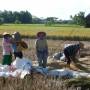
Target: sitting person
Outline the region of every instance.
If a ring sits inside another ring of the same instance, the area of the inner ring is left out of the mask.
[[[74,61],[75,63],[76,58],[76,54],[81,51],[79,50],[84,48],[84,44],[80,42],[79,44],[76,44],[68,46],[64,48],[64,52],[67,63],[67,66],[71,67],[70,66],[71,61]]]

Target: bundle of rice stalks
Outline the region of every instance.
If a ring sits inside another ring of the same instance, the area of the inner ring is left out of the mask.
[[[90,78],[82,77],[81,78],[77,78],[71,79],[67,81],[66,82],[66,87],[72,87],[73,86],[75,88],[81,88],[78,90],[90,90]]]
[[[90,79],[83,78],[82,80],[82,78],[78,79],[64,79],[51,77],[47,77],[41,74],[37,73],[33,73],[32,75],[26,75],[24,79],[10,77],[6,78],[2,77],[0,79],[0,90],[74,90],[78,87],[83,88],[81,87],[85,87],[89,88],[88,90],[90,90],[90,84]],[[85,88],[83,89],[79,89],[82,90],[86,90]]]

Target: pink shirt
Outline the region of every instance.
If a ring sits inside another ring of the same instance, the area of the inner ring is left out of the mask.
[[[10,55],[11,52],[12,54],[12,44],[10,43],[10,39],[3,39],[2,43],[3,51],[3,55]]]

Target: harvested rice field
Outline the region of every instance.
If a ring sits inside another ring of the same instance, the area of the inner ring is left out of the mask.
[[[60,78],[52,77],[54,78],[50,77],[48,77],[41,75],[43,74],[35,73],[30,74],[32,75],[28,75],[23,79],[16,78],[10,77],[6,78],[2,77],[0,77],[0,90],[90,90],[90,79],[85,78],[83,79],[74,80],[74,81],[70,79]],[[48,40],[49,54],[49,56],[47,66],[48,67],[51,69],[57,69],[55,68],[59,69],[66,68],[66,62],[65,62],[58,60],[52,60],[52,55],[57,52],[62,51],[63,51],[64,46],[65,44],[78,43],[78,41],[70,41],[54,40]],[[83,50],[81,50],[81,57],[79,59],[78,63],[76,64],[72,62],[71,67],[68,69],[78,71],[82,71],[90,73],[90,42],[88,41],[82,41],[84,44],[85,45],[85,49]],[[33,65],[36,65],[37,63],[37,58],[35,52],[35,39],[30,39],[24,38],[23,41],[24,39],[27,43],[29,47],[27,50],[23,51],[24,57],[26,57],[32,60]],[[2,63],[2,48],[1,43],[0,44],[0,59]],[[0,38],[0,42],[1,42],[2,38],[1,40]],[[71,84],[72,82],[73,84],[73,85]],[[14,56],[13,59],[14,61]],[[83,85],[82,83],[83,81]]]

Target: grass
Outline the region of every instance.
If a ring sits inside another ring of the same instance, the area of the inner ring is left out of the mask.
[[[58,36],[65,37],[63,36],[67,37],[70,36],[68,37],[73,37],[77,36],[82,37],[90,37],[90,28],[86,28],[74,25],[70,26],[72,25],[60,25],[46,26],[42,24],[3,24],[5,25],[1,25],[0,28],[0,32],[1,34],[6,31],[12,33],[15,31],[19,31],[22,35],[28,36],[26,35],[31,36],[35,36],[38,31],[45,31],[46,32],[48,36]]]

